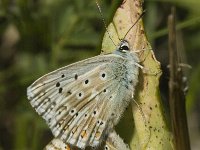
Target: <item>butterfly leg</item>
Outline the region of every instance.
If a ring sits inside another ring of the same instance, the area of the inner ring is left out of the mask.
[[[161,73],[163,72],[161,70],[157,72],[152,72],[150,69],[146,68],[138,63],[134,63],[137,67],[141,69],[144,74],[156,76]]]
[[[104,149],[107,150],[130,150],[129,146],[126,144],[124,142],[120,136],[115,132],[117,131],[112,130],[114,131],[110,132],[106,140]]]

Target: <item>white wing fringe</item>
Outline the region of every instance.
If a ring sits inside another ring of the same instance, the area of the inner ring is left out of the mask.
[[[106,141],[105,140],[105,144],[104,149],[107,150],[130,150],[129,146],[126,144],[124,142],[120,136],[113,130],[111,133],[110,132]],[[69,145],[65,143],[61,140],[57,138],[55,138],[43,149],[46,150],[78,150],[78,148],[73,148],[73,149],[69,147]],[[98,148],[96,149],[98,150]]]
[[[55,138],[43,149],[46,150],[71,150],[73,149],[69,149],[71,148],[61,140],[56,138]]]

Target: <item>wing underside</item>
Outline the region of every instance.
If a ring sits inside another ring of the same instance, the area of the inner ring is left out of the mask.
[[[114,72],[112,68],[113,61],[116,61],[116,63],[123,64],[123,60],[122,58],[112,54],[106,56],[99,56],[82,61],[57,70],[44,76],[40,78],[31,85],[28,89],[27,93],[31,104],[36,110],[46,121],[51,130],[55,137],[59,138],[64,142],[74,145],[80,148],[84,148],[89,145],[94,147],[98,146],[102,139],[111,127],[110,126],[112,123],[112,107],[113,99],[116,99],[119,91],[119,84],[117,80]]]

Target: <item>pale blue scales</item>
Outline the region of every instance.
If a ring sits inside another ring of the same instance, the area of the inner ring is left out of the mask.
[[[139,67],[142,67],[138,64],[139,60],[137,54],[129,50],[128,41],[122,40],[119,45],[116,51],[111,54],[103,55],[99,55],[61,68],[43,76],[34,82],[27,90],[27,94],[31,104],[41,116],[45,119],[53,134],[58,139],[60,139],[64,142],[83,149],[87,146],[97,147],[101,142],[107,140],[104,138],[114,137],[114,126],[118,123],[121,116],[125,109],[133,98],[135,87],[138,81]],[[117,135],[115,138],[120,139]]]

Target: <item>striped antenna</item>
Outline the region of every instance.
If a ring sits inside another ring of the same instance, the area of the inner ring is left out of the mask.
[[[144,16],[145,12],[144,10],[140,16],[139,16],[135,22],[129,29],[124,36],[123,39],[125,39],[125,38],[130,31],[137,23],[143,16]]]
[[[114,43],[113,39],[112,39],[107,27],[107,25],[103,16],[103,14],[100,6],[96,0],[96,4],[100,13],[102,20],[104,24],[104,26],[109,37],[112,42],[115,46],[118,46]]]

